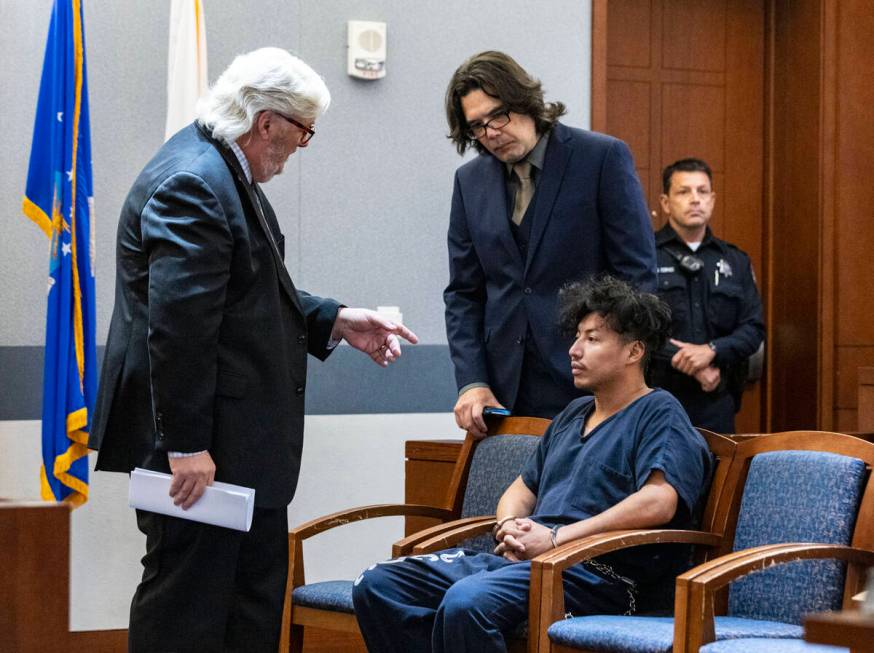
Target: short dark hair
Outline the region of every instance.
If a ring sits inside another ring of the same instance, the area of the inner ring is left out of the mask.
[[[581,282],[574,282],[563,287],[559,293],[559,324],[564,334],[571,335],[576,333],[579,323],[593,312],[603,317],[610,329],[614,331],[626,342],[639,341],[644,344],[645,350],[642,367],[645,371],[653,353],[663,347],[668,336],[671,320],[671,312],[669,306],[655,295],[636,290],[626,282],[606,274]]]
[[[546,133],[565,112],[565,105],[560,102],[545,103],[540,81],[530,75],[509,55],[496,51],[485,51],[471,57],[456,70],[447,88],[445,105],[450,132],[447,137],[454,142],[459,154],[463,154],[471,144],[482,154],[488,151],[478,140],[468,138],[468,125],[461,106],[461,99],[472,91],[478,89],[499,100],[508,111],[529,116],[534,120],[537,132],[541,134]]]
[[[663,169],[662,176],[663,193],[669,196],[672,177],[675,172],[705,172],[712,186],[713,182],[713,177],[711,168],[706,162],[701,159],[695,158],[685,158],[676,161]]]

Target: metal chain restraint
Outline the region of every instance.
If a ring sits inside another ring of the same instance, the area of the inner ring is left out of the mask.
[[[619,574],[610,566],[595,559],[582,561],[584,565],[589,566],[603,575],[608,578],[622,583],[626,586],[626,590],[628,597],[628,609],[623,616],[632,616],[636,611],[636,598],[638,589],[636,583],[632,580]],[[565,618],[573,618],[572,612],[566,612]]]

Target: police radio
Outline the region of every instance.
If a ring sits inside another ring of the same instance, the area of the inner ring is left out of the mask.
[[[704,266],[703,261],[698,257],[691,254],[684,254],[666,247],[665,249],[674,259],[679,267],[688,275],[696,275]]]

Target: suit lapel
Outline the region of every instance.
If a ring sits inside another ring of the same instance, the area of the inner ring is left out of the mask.
[[[272,208],[260,188],[249,184],[244,184],[246,190],[263,231],[270,242],[270,248],[275,261],[278,275],[281,284],[300,313],[304,314],[297,291],[284,263],[283,253],[279,249],[275,234],[279,232],[279,226]],[[268,222],[267,211],[271,214]],[[271,226],[270,222],[275,225],[275,231]]]
[[[239,181],[239,186],[243,188],[254,213],[266,239],[273,258],[280,283],[294,305],[300,313],[304,314],[297,291],[286,268],[273,231],[268,223],[265,211],[270,208],[262,192],[249,183],[234,153],[228,148],[208,134],[198,125],[198,130],[215,146]]]
[[[504,164],[493,156],[489,156],[488,162],[481,186],[481,191],[484,195],[484,225],[487,231],[498,234],[500,241],[516,263],[521,267],[524,263],[511,231],[508,208],[506,198],[506,170]]]
[[[561,124],[556,124],[547,147],[542,175],[538,182],[534,202],[530,240],[525,268],[526,272],[530,265],[548,223],[552,215],[552,209],[559,192],[570,154],[570,149],[565,144],[567,137]]]

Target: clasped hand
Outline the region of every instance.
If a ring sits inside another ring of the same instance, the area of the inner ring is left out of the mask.
[[[495,554],[500,555],[506,559],[513,562],[532,559],[544,552],[553,548],[550,533],[550,529],[527,518],[514,518],[504,522],[494,537],[498,543],[494,550]]]
[[[671,339],[670,342],[679,348],[672,358],[671,363],[674,368],[690,376],[694,376],[696,372],[709,366],[714,359],[715,353],[709,344],[694,344],[685,342],[675,339]]]

